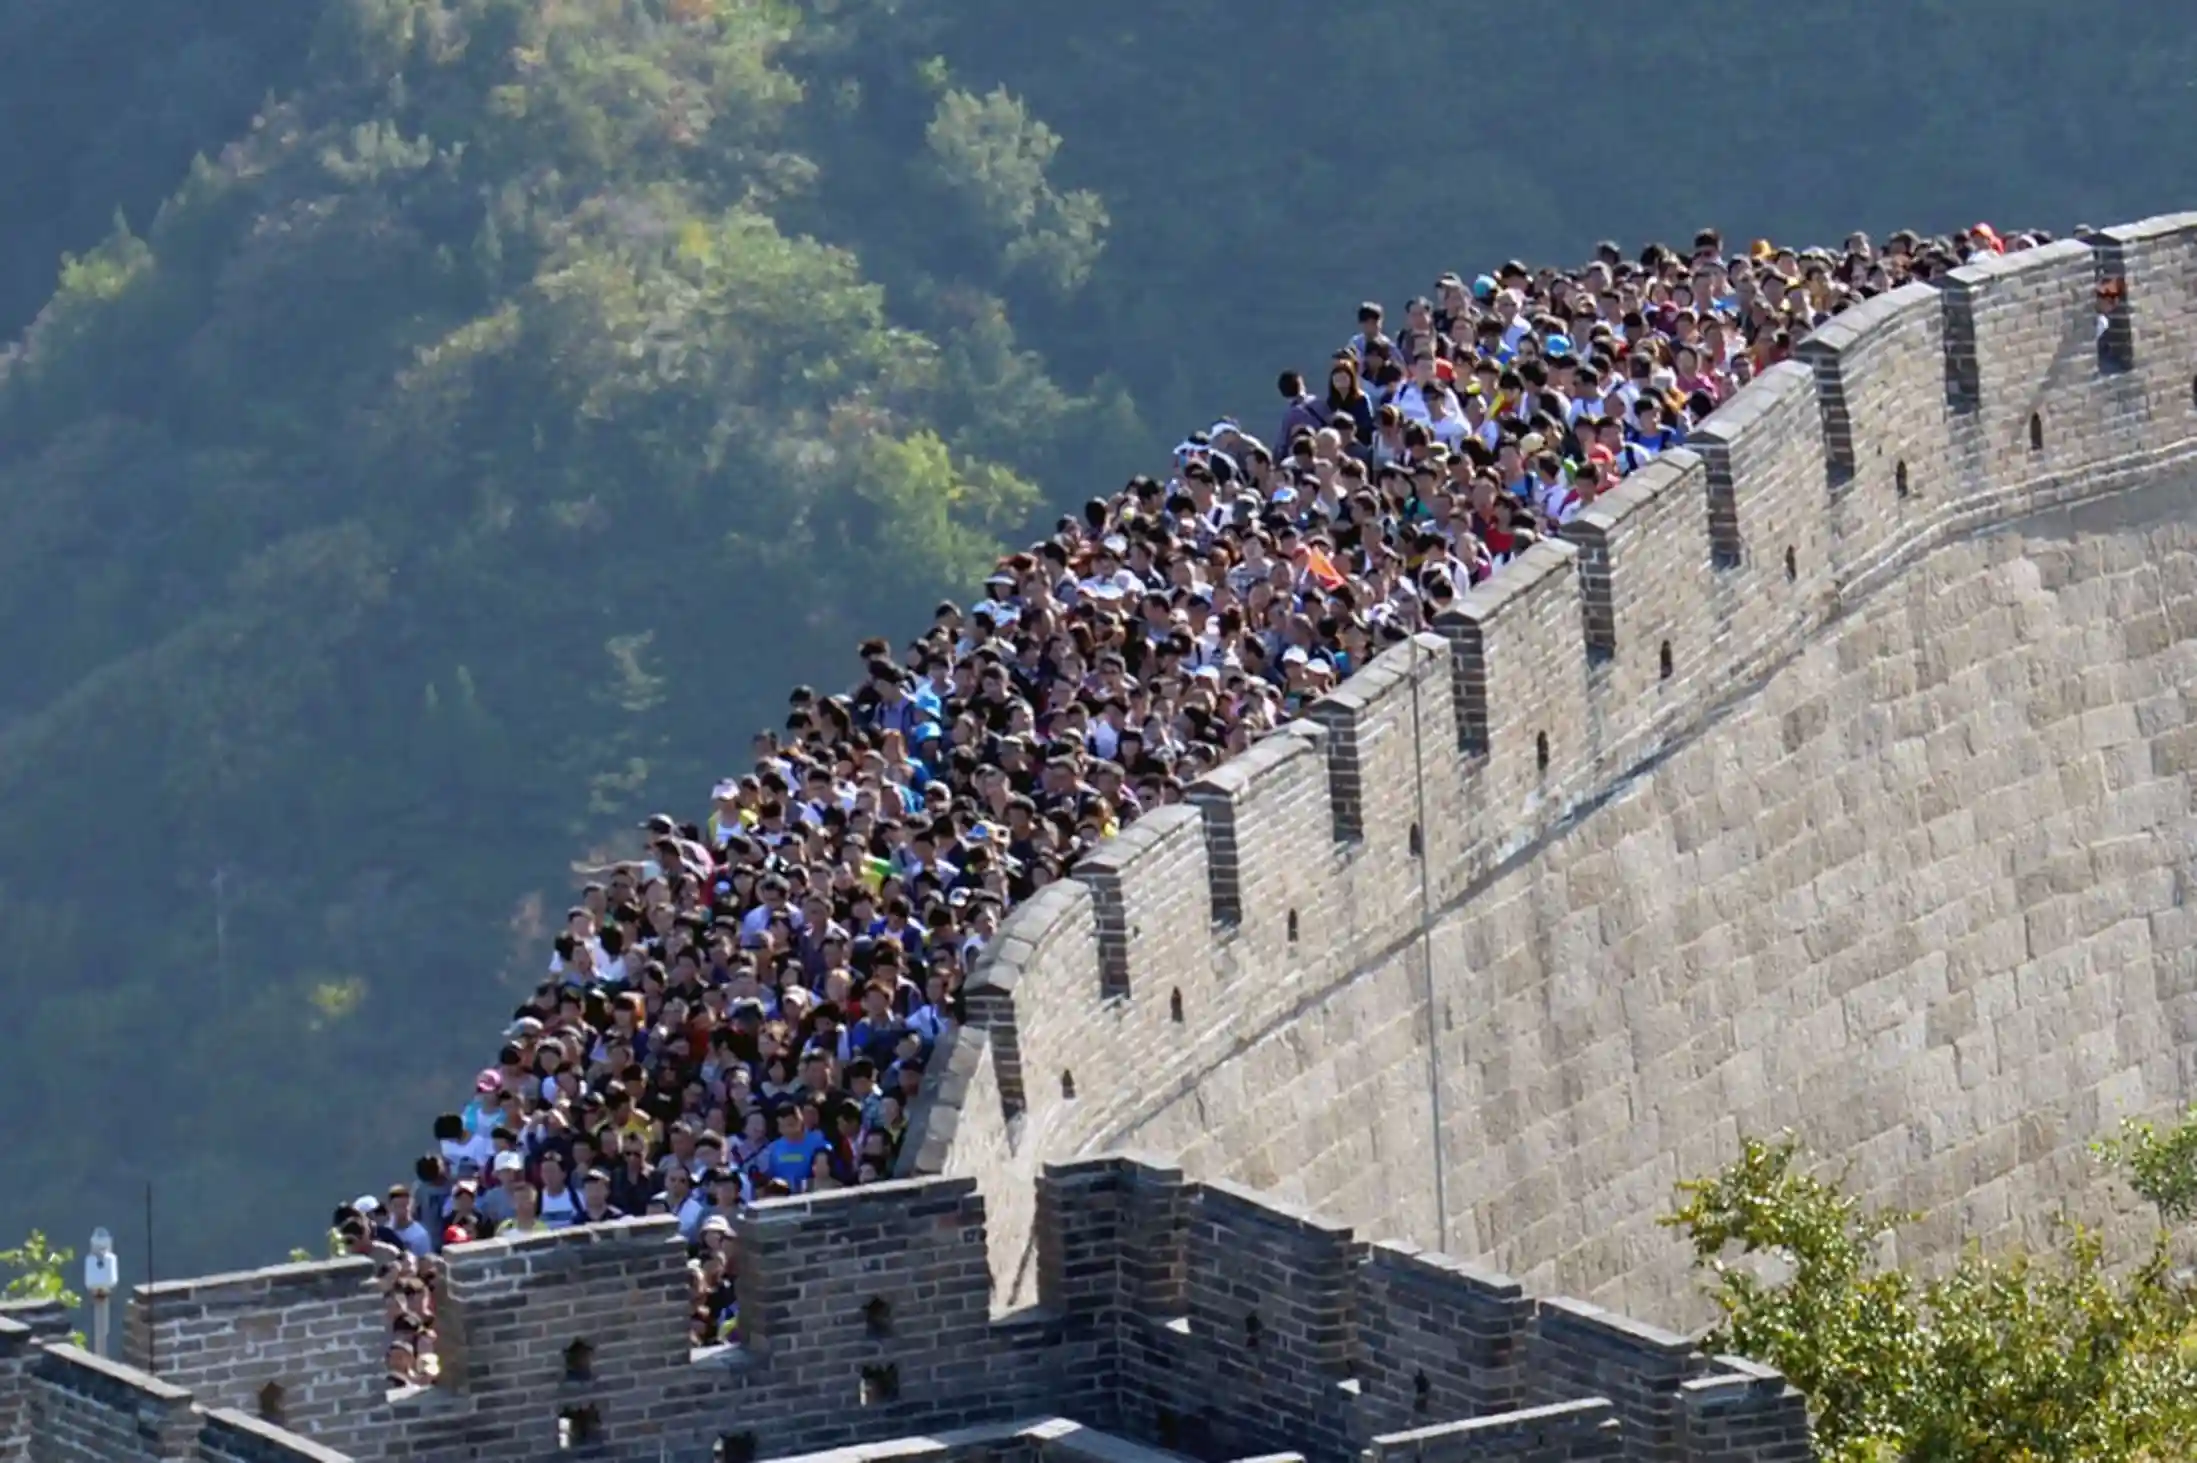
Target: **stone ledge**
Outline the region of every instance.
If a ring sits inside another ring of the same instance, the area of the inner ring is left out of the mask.
[[[299,1463],[354,1463],[351,1455],[342,1453],[237,1410],[224,1408],[211,1410],[205,1416],[205,1431],[218,1435],[228,1433],[248,1441],[257,1456],[272,1456],[295,1460]]]

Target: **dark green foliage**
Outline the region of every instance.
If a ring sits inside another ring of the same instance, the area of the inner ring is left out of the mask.
[[[342,0],[324,7],[303,73],[214,160],[194,163],[147,227],[120,224],[72,260],[0,376],[0,606],[18,634],[0,701],[0,881],[14,918],[0,979],[23,1049],[0,1083],[18,1130],[44,1135],[0,1211],[126,1226],[141,1174],[157,1178],[170,1267],[265,1259],[314,1230],[328,1198],[405,1175],[461,1070],[484,1061],[516,987],[537,972],[567,863],[656,804],[688,811],[797,678],[823,675],[872,627],[917,623],[942,589],[967,589],[1040,506],[1030,473],[1125,420],[1126,409],[1065,391],[1017,341],[984,281],[1028,266],[1072,292],[1070,255],[1029,249],[1017,202],[1045,189],[1040,155],[974,212],[995,257],[969,280],[902,279],[962,303],[912,326],[811,202],[816,165],[800,150],[808,76],[835,44],[787,11],[735,3],[539,4],[532,0]],[[1077,200],[1077,247],[1096,248],[1104,218]],[[950,165],[931,186],[982,193]]]
[[[1439,271],[1722,225],[1817,239],[1865,225],[2110,221],[2197,199],[2179,139],[2197,122],[2197,45],[2178,6],[2111,0],[2074,20],[2037,0],[1993,6],[1575,7],[1526,20],[1513,8],[1147,0],[1082,8],[984,0],[171,0],[0,0],[0,448],[0,614],[13,633],[0,699],[0,995],[16,1023],[0,1101],[29,1143],[0,1198],[0,1234],[114,1227],[132,1257],[142,1178],[158,1180],[164,1270],[265,1260],[321,1229],[329,1200],[401,1176],[541,960],[577,855],[616,845],[655,806],[690,815],[797,681],[839,686],[858,635],[907,631],[1045,513],[1112,485],[1219,406],[1270,432],[1272,374],[1346,334],[1355,301],[1425,287]]]

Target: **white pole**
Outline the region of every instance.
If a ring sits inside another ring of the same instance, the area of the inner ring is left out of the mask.
[[[119,1280],[119,1271],[110,1232],[102,1227],[95,1230],[90,1239],[84,1264],[86,1290],[90,1297],[93,1315],[93,1352],[104,1359],[109,1353],[110,1315],[110,1297]]]

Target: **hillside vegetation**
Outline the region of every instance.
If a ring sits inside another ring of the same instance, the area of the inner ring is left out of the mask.
[[[1654,13],[1602,3],[1523,20],[1514,7],[1310,6],[1143,0],[1098,9],[982,0],[193,0],[0,0],[0,334],[0,614],[15,633],[0,700],[0,886],[13,913],[0,988],[17,1025],[0,1095],[29,1148],[0,1202],[0,1236],[129,1228],[154,1180],[164,1271],[265,1261],[317,1236],[330,1199],[402,1173],[540,961],[575,859],[661,805],[689,816],[797,681],[839,685],[861,633],[914,629],[936,595],[965,592],[1002,543],[1123,475],[1217,407],[1269,412],[1273,371],[1342,337],[1360,296],[1399,297],[1441,271],[1721,225],[1815,239],[1866,226],[2107,222],[2197,201],[2197,170],[2173,144],[2197,124],[2197,30],[2162,0],[2092,6],[1825,3],[1788,14],[1680,0]]]

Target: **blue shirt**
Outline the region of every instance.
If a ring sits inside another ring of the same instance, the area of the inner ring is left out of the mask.
[[[829,1150],[828,1142],[819,1131],[807,1131],[800,1138],[790,1141],[782,1137],[771,1142],[760,1155],[756,1166],[764,1176],[781,1179],[797,1192],[807,1187],[810,1177],[815,1154]]]

